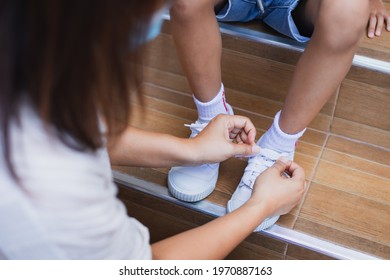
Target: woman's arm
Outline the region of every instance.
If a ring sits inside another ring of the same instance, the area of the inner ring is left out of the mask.
[[[266,217],[284,214],[290,211],[301,199],[305,191],[305,174],[303,169],[291,161],[283,162],[279,160],[272,167],[268,169],[259,176],[255,184],[252,196],[243,206],[232,212],[226,215],[216,219],[204,225],[158,242],[152,245],[153,258],[157,259],[221,259],[225,257],[257,227]],[[292,176],[291,178],[285,178],[280,175],[284,170],[288,170]]]
[[[246,155],[255,154],[259,152],[254,140],[256,135],[256,131],[254,126],[248,118],[240,116],[219,115],[213,120],[209,124],[196,138],[184,139],[165,134],[145,131],[134,127],[129,126],[121,135],[114,139],[109,139],[108,147],[111,163],[115,165],[137,166],[150,167],[168,167],[178,165],[195,165],[207,162],[220,162],[238,154]]]

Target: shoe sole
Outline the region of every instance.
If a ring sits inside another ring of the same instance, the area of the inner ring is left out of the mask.
[[[211,194],[215,188],[215,185],[209,187],[202,192],[194,194],[192,194],[184,193],[178,190],[176,186],[170,182],[172,181],[168,179],[168,189],[172,196],[180,200],[188,202],[197,202],[204,199],[205,198]]]
[[[276,223],[280,216],[273,216],[265,219],[259,226],[254,229],[254,232],[257,232],[262,231],[270,227]],[[235,210],[232,206],[231,203],[232,203],[230,199],[227,204],[227,212],[229,213]]]

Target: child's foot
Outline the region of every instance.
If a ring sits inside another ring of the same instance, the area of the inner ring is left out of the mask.
[[[228,202],[227,207],[227,211],[231,212],[243,205],[251,196],[253,188],[254,183],[257,177],[265,170],[274,164],[276,160],[283,156],[293,161],[294,152],[288,153],[279,153],[270,149],[262,148],[259,154],[249,159],[247,167],[245,169],[244,174],[237,188]],[[261,231],[273,225],[279,218],[279,216],[272,216],[274,217],[269,217],[262,222],[254,231]]]
[[[178,199],[189,202],[194,202],[202,200],[212,193],[215,188],[218,177],[219,167],[219,163],[215,163],[213,164],[205,164],[197,166],[185,167],[172,167],[168,174],[168,188],[171,194]],[[199,134],[207,125],[209,123],[202,123],[197,121],[189,126],[192,132],[190,138],[192,138]],[[233,111],[230,105],[227,104],[228,114],[233,115]]]

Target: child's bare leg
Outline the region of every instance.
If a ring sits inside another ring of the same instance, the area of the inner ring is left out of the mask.
[[[355,51],[357,45],[364,32],[368,19],[368,0],[346,0],[342,1],[322,0],[308,0],[303,2],[299,8],[304,13],[305,21],[301,29],[306,31],[313,26],[314,30],[312,37],[298,63],[280,116],[279,125],[282,131],[288,134],[294,134],[304,129],[313,119],[340,84],[346,75],[350,67]]]
[[[207,102],[213,99],[217,94],[221,87],[221,57],[222,45],[220,32],[214,10],[215,5],[216,5],[224,0],[175,0],[171,12],[171,27],[174,40],[181,64],[187,77],[194,95],[200,102]]]
[[[302,0],[295,14],[303,12],[303,16],[295,17],[295,22],[304,25],[300,27],[302,35],[309,35],[314,26],[312,38],[298,62],[281,114],[276,115],[272,125],[258,142],[261,148],[260,155],[249,159],[243,177],[228,203],[227,208],[230,213],[245,203],[252,195],[252,188],[257,176],[269,167],[272,162],[283,156],[293,160],[296,141],[304,134],[305,129],[339,85],[344,78],[350,66],[358,42],[362,35],[368,19],[368,0],[346,0],[342,1],[324,0]],[[278,220],[279,216],[274,216],[265,220],[256,230],[261,230],[270,226]]]

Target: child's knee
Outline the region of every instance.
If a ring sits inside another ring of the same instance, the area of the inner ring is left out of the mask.
[[[172,17],[176,19],[183,20],[190,20],[195,17],[199,17],[203,12],[214,9],[214,6],[215,0],[174,0],[173,3],[170,13]]]
[[[319,21],[317,22],[319,31],[323,33],[321,36],[330,49],[341,50],[348,49],[357,45],[361,38],[367,25],[368,19],[368,0],[347,0],[341,1],[323,0],[321,6]]]

